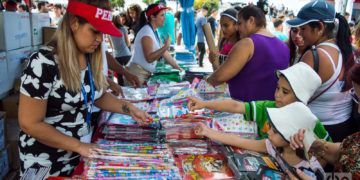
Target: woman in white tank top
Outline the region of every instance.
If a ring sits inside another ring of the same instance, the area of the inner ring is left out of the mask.
[[[346,85],[351,87],[351,83],[346,82],[347,71],[350,67],[349,62],[353,60],[350,38],[350,32],[349,27],[344,17],[335,13],[334,7],[323,0],[318,0],[309,3],[300,10],[296,19],[287,21],[288,24],[293,27],[300,27],[300,34],[303,38],[306,47],[312,47],[312,49],[305,52],[301,60],[314,68],[322,80],[322,85],[314,94],[308,105],[312,111],[322,122],[332,138],[336,142],[341,141],[347,136],[354,132],[348,120],[350,117],[352,106],[350,94]]]
[[[172,57],[167,50],[170,46],[171,38],[166,38],[163,47],[156,29],[159,27],[163,26],[165,18],[164,15],[166,8],[161,4],[150,4],[148,8],[141,13],[140,22],[139,24],[141,28],[137,34],[135,40],[134,45],[135,47],[129,64],[128,69],[131,73],[136,74],[139,79],[141,86],[149,79],[151,74],[155,71],[157,61],[164,57],[166,62],[176,69],[183,71]]]

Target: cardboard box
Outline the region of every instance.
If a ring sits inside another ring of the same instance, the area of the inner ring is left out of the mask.
[[[20,174],[19,169],[15,170],[10,170],[10,171],[4,178],[4,180],[16,180],[20,179],[19,174]]]
[[[3,11],[1,12],[0,13],[0,50],[4,50],[7,51],[29,46],[31,45],[30,19],[29,13],[23,13],[13,12]]]
[[[23,68],[26,64],[27,60],[31,54],[31,47],[24,47],[26,48],[16,49],[18,50],[7,51],[6,57],[7,55],[8,73],[8,80],[10,84],[10,87],[13,88],[14,86],[15,80],[21,76],[23,71]]]
[[[53,37],[56,31],[56,28],[54,27],[43,27],[42,31],[43,35],[43,45],[47,44]]]
[[[6,57],[6,53],[4,52],[0,52],[0,96],[5,95],[11,88],[11,86],[8,80],[8,67]]]
[[[5,111],[7,119],[13,118],[17,119],[18,115],[19,96],[19,94],[14,94],[9,96],[8,96],[4,98],[1,102],[2,102],[2,111]]]
[[[8,149],[9,168],[9,169],[14,170],[16,170],[20,168],[20,161],[18,145],[18,139],[15,141],[9,141],[7,145]]]
[[[42,36],[42,28],[45,27],[49,27],[50,25],[50,18],[49,13],[33,13],[30,15],[31,23],[31,30],[32,46],[36,46],[42,44],[43,40]]]
[[[6,176],[9,171],[9,163],[8,158],[7,149],[3,149],[0,153],[0,178],[2,179]]]
[[[6,141],[8,150],[9,166],[11,170],[15,170],[20,168],[20,160],[19,156],[18,143],[20,128],[19,129],[18,119],[7,119],[6,133]]]
[[[0,149],[4,149],[5,147],[5,125],[6,127],[5,121],[6,115],[5,117],[6,113],[1,111],[0,112]]]
[[[33,53],[38,52],[41,45],[36,45],[38,46],[32,46],[32,50],[31,48],[32,52]]]

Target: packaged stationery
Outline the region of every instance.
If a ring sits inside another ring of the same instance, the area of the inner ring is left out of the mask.
[[[252,138],[253,139],[257,137],[257,125],[255,121],[245,121],[243,115],[241,114],[221,113],[223,114],[218,114],[214,115],[213,122],[212,120],[211,127],[214,129],[223,132],[236,134],[240,135],[244,137]]]
[[[201,80],[198,84],[196,90],[200,93],[210,93],[208,94],[217,93],[226,93],[224,92],[228,91],[228,87],[226,83],[224,83],[215,87],[209,84],[204,80]]]
[[[221,155],[217,154],[206,154],[204,155],[180,155],[175,159],[176,163],[179,168],[181,175],[184,180],[192,180],[203,179],[207,180],[214,179],[230,179],[234,178],[233,174],[231,170],[227,165],[225,158]]]

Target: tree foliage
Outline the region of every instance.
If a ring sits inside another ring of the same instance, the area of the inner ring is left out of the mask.
[[[110,0],[111,4],[111,7],[114,7],[112,8],[117,7],[124,7],[125,3],[125,0]]]
[[[201,9],[204,5],[208,7],[209,11],[209,15],[212,11],[212,10],[216,9],[217,11],[219,8],[219,6],[220,0],[195,0],[194,3],[194,9],[199,10],[197,9]]]
[[[144,3],[148,5],[149,5],[155,2],[155,0],[143,0]]]

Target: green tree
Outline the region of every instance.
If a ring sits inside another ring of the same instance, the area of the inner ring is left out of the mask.
[[[111,4],[111,6],[112,8],[117,7],[124,7],[125,3],[125,1],[123,0],[110,0]]]
[[[154,0],[143,0],[144,3],[148,5],[149,5],[155,2],[154,1]]]
[[[209,11],[209,13],[210,15],[213,10],[218,10],[219,8],[220,0],[195,0],[194,3],[194,9],[197,9],[195,10],[201,9],[204,5],[208,7]]]

